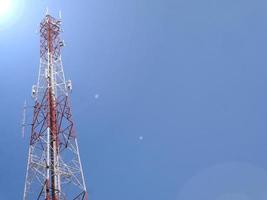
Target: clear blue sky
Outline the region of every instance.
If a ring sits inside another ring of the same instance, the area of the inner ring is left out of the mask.
[[[66,77],[73,80],[73,93],[72,97],[73,111],[90,199],[95,200],[267,200],[267,26],[267,1],[261,0],[110,0],[56,0],[24,0],[24,5],[16,18],[11,19],[7,27],[0,30],[0,122],[1,126],[0,153],[1,158],[0,173],[0,200],[22,199],[26,167],[29,131],[22,140],[20,127],[22,107],[25,98],[30,100],[31,87],[37,80],[39,57],[39,36],[35,33],[38,23],[44,16],[47,5],[52,15],[57,16],[58,10],[62,10],[65,47],[63,51],[63,58]],[[94,98],[95,94],[99,94],[99,99]]]

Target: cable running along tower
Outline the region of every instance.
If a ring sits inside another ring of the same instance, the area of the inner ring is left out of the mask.
[[[47,14],[40,24],[40,63],[38,80],[37,85],[32,86],[32,96],[35,101],[33,109],[33,118],[31,124],[31,131],[29,151],[26,177],[23,200],[88,200],[82,168],[76,136],[74,131],[74,127],[69,99],[70,93],[72,89],[71,81],[66,81],[65,79],[61,57],[61,48],[65,45],[60,37],[61,30],[61,21],[56,19]]]

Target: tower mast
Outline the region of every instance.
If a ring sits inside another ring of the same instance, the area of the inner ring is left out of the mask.
[[[79,152],[77,140],[74,128],[69,100],[69,95],[72,88],[71,81],[65,81],[65,79],[61,57],[61,48],[65,45],[59,36],[62,31],[60,21],[47,14],[40,24],[40,65],[39,70],[38,83],[32,87],[32,95],[35,101],[32,124],[26,177],[23,200],[37,200],[41,199],[46,200],[87,200],[87,193]]]
[[[56,108],[55,87],[55,81],[53,77],[54,73],[53,64],[53,37],[54,39],[53,33],[54,33],[52,28],[53,24],[50,17],[48,17],[47,25],[48,25],[47,29],[48,29],[47,33],[48,43],[48,78],[47,76],[48,84],[48,88],[47,99],[49,106],[48,123],[48,127],[50,135],[49,140],[50,146],[52,147],[50,152],[51,174],[51,192],[52,200],[58,200],[57,190],[58,192],[59,190],[59,179],[56,172],[58,167],[56,163],[57,163],[58,157],[58,141],[57,132]]]

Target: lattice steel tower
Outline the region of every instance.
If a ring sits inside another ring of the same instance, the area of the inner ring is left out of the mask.
[[[73,123],[69,98],[72,88],[71,81],[66,81],[65,79],[61,57],[61,49],[64,45],[59,34],[62,32],[61,25],[61,21],[56,19],[47,14],[40,24],[40,63],[38,80],[37,85],[32,86],[32,95],[35,101],[33,109],[33,118],[31,124],[31,133],[27,169],[26,177],[23,200],[87,200],[87,194],[80,157],[78,146]]]

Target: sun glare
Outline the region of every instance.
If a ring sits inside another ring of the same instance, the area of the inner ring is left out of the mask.
[[[12,4],[11,6],[11,0],[0,0],[0,20],[10,14],[11,8]]]

